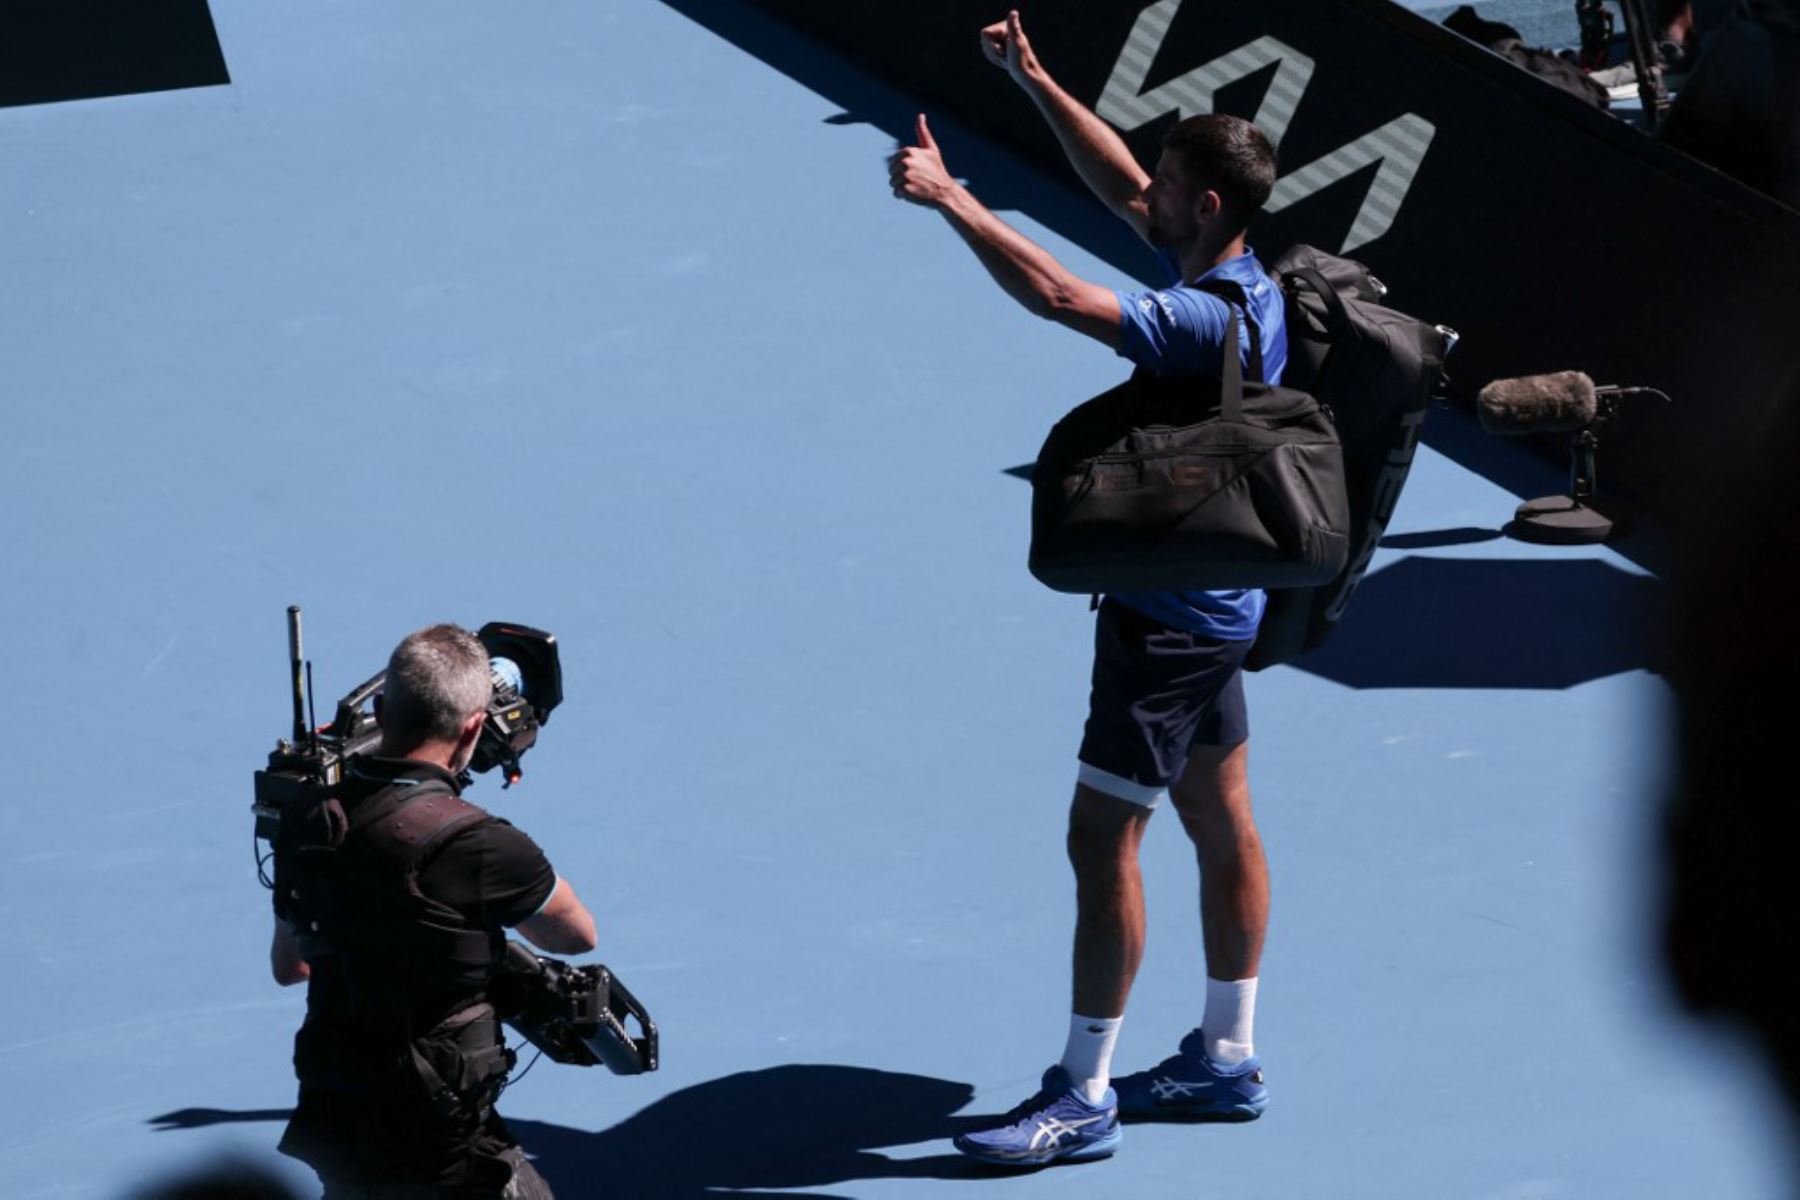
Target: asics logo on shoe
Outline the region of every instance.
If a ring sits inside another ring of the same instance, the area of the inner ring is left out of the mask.
[[[1151,1086],[1152,1093],[1160,1100],[1183,1099],[1191,1096],[1198,1092],[1204,1092],[1212,1088],[1215,1082],[1210,1080],[1194,1081],[1183,1081],[1164,1076],[1153,1080]]]
[[[1030,1147],[1032,1151],[1056,1147],[1063,1138],[1074,1135],[1081,1129],[1106,1119],[1108,1115],[1103,1113],[1094,1117],[1071,1121],[1066,1121],[1053,1117],[1040,1117],[1037,1121],[1038,1130],[1031,1140]]]

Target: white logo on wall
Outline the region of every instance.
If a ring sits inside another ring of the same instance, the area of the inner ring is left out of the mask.
[[[1173,110],[1183,117],[1211,112],[1217,89],[1274,65],[1275,72],[1253,120],[1278,148],[1314,71],[1314,60],[1271,36],[1265,36],[1145,92],[1142,85],[1182,0],[1158,0],[1138,16],[1096,107],[1098,114],[1123,130],[1131,131]],[[1432,123],[1409,112],[1280,178],[1264,210],[1276,212],[1375,162],[1381,164],[1341,249],[1345,253],[1378,238],[1390,228],[1436,131]]]

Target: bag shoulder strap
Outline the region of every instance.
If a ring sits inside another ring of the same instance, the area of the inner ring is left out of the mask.
[[[1293,295],[1304,289],[1316,295],[1323,306],[1325,331],[1328,348],[1315,376],[1314,390],[1328,396],[1341,384],[1365,335],[1353,320],[1339,291],[1318,268],[1301,266],[1287,271],[1282,278],[1286,289]]]
[[[1315,268],[1300,267],[1288,271],[1284,276],[1284,280],[1291,288],[1296,281],[1303,283],[1318,296],[1325,309],[1327,330],[1334,341],[1355,336],[1356,332],[1341,295],[1324,274]]]
[[[1235,281],[1221,278],[1198,281],[1193,286],[1198,290],[1212,294],[1225,301],[1235,317],[1240,310],[1244,315],[1244,329],[1248,336],[1250,344],[1250,374],[1257,382],[1266,382],[1260,338],[1256,326],[1248,321],[1248,298],[1242,286]],[[1237,332],[1233,329],[1228,331],[1227,343],[1235,350],[1239,344]],[[1240,356],[1233,354],[1225,357],[1235,362]]]
[[[1227,341],[1232,350],[1222,354],[1221,387],[1221,414],[1224,420],[1234,423],[1242,423],[1243,371],[1240,356],[1236,351],[1239,337],[1239,319],[1237,309],[1233,308],[1229,312],[1227,327]]]

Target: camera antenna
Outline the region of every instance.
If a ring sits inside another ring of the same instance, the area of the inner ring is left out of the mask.
[[[296,605],[287,608],[293,708],[293,740],[296,745],[304,744],[307,736],[306,705],[308,687],[307,674],[303,658],[301,623],[301,608]]]
[[[309,660],[305,665],[308,717],[307,721],[309,744],[316,745],[319,737],[319,728],[316,721],[316,713],[313,707],[313,698],[312,665]]]

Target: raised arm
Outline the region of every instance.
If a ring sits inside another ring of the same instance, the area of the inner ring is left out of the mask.
[[[1028,311],[1116,348],[1122,318],[1117,295],[1112,289],[1085,281],[1071,273],[1048,252],[999,219],[949,174],[922,113],[916,124],[917,146],[902,147],[890,161],[890,182],[897,198],[937,210],[965,241],[995,281]]]
[[[1132,226],[1141,238],[1146,236],[1147,209],[1142,195],[1151,178],[1139,165],[1116,130],[1061,88],[1039,61],[1023,31],[1018,12],[1012,10],[1004,20],[981,29],[981,50],[989,62],[1005,70],[1036,104],[1080,177],[1105,205]]]

